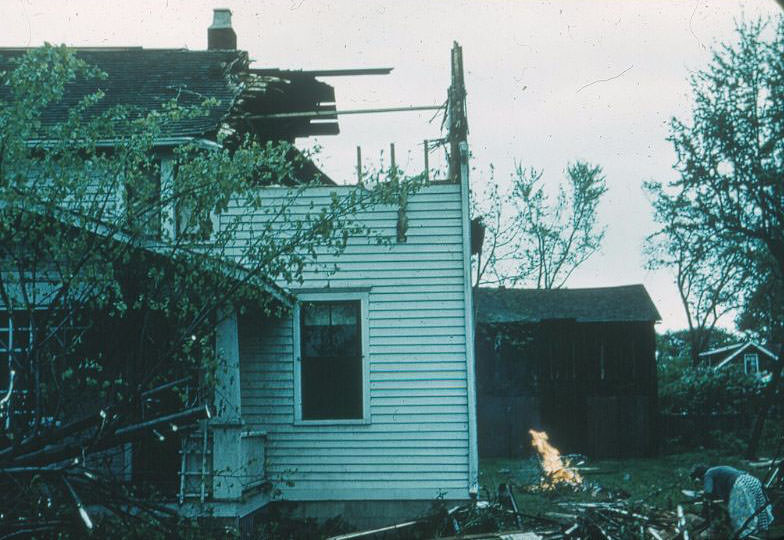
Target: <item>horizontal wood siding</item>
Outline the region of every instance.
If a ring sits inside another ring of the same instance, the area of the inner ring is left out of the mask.
[[[268,431],[267,471],[285,498],[293,500],[334,499],[431,499],[443,492],[447,498],[468,498],[469,479],[468,462],[468,413],[463,268],[459,185],[428,186],[409,200],[407,243],[395,244],[397,210],[386,207],[363,212],[362,222],[393,237],[393,246],[377,245],[374,239],[352,238],[346,253],[338,257],[324,255],[319,262],[339,266],[331,276],[318,269],[309,269],[302,287],[310,291],[321,288],[360,288],[368,292],[369,385],[370,423],[341,425],[295,425],[293,321],[264,318],[250,313],[240,319],[240,347],[242,382],[242,415],[252,427]],[[312,201],[316,209],[328,201],[330,188],[308,190],[296,204],[297,212],[306,212]],[[241,218],[261,228],[265,216],[261,213]],[[233,219],[244,210],[237,205],[223,219]],[[270,190],[271,198],[284,197],[284,190]]]

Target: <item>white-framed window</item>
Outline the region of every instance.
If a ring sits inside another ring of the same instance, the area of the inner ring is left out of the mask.
[[[195,185],[183,186],[177,176],[178,168],[173,161],[167,171],[171,179],[170,183],[175,188],[174,215],[174,226],[176,238],[190,242],[200,243],[207,242],[212,238],[218,227],[218,216],[209,204],[214,202],[209,194],[205,199],[204,193],[200,191],[200,187]]]
[[[759,371],[759,358],[757,353],[744,353],[744,372],[747,374],[757,374]]]
[[[300,294],[294,312],[295,391],[295,422],[300,423],[368,423],[370,418],[369,411],[368,305],[368,292],[341,291]]]

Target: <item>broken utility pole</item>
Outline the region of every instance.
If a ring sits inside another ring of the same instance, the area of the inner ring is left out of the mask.
[[[468,130],[466,111],[466,93],[464,81],[462,49],[456,41],[451,52],[451,84],[449,88],[447,109],[448,121],[449,161],[449,179],[455,181],[459,178],[460,170],[460,149],[461,143],[466,143]]]

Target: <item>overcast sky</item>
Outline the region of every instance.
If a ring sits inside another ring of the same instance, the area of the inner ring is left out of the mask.
[[[395,67],[391,75],[327,79],[335,87],[338,109],[442,104],[449,82],[449,53],[453,40],[463,45],[468,97],[469,141],[474,157],[471,181],[478,191],[487,182],[491,163],[495,166],[496,180],[506,181],[515,161],[543,169],[547,183],[560,182],[566,163],[579,159],[603,166],[609,190],[600,209],[600,221],[608,227],[603,250],[570,278],[569,287],[586,287],[644,283],[663,317],[661,329],[684,327],[685,321],[670,274],[645,270],[641,249],[644,238],[653,231],[650,206],[640,186],[648,179],[672,180],[674,153],[666,138],[671,116],[686,117],[690,110],[689,73],[707,64],[713,44],[734,39],[734,21],[782,11],[773,0],[655,1],[473,1],[329,0],[232,1],[168,0],[123,2],[74,0],[0,0],[0,46],[34,46],[46,42],[79,46],[124,46],[206,48],[206,33],[214,7],[230,7],[239,47],[248,51],[258,67],[309,69]],[[422,169],[422,140],[440,136],[440,118],[430,122],[433,113],[409,113],[342,116],[340,136],[320,138],[322,167],[337,182],[352,182],[357,144],[361,146],[366,166],[378,165],[394,141],[399,164],[411,174]]]

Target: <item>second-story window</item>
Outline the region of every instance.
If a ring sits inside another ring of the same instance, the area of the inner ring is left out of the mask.
[[[176,230],[177,238],[189,241],[202,242],[209,239],[213,231],[213,223],[210,211],[199,207],[198,202],[190,199],[183,195],[178,197],[175,205],[176,217]]]
[[[127,226],[131,233],[145,239],[159,239],[161,232],[161,182],[159,168],[157,163],[144,174],[141,174],[125,184],[125,209]]]
[[[204,242],[209,240],[215,228],[213,208],[215,193],[202,184],[203,180],[195,181],[179,174],[181,170],[176,163],[172,163],[169,172],[174,191],[173,200],[175,234],[177,239],[189,242]]]

